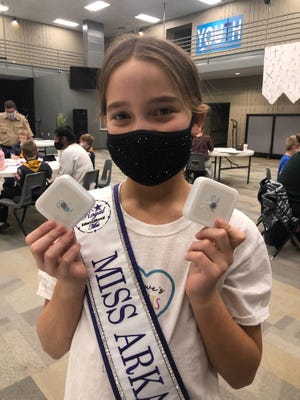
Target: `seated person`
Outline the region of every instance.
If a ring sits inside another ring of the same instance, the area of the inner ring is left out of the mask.
[[[93,165],[89,155],[83,147],[76,143],[76,136],[72,131],[70,127],[65,126],[57,128],[54,132],[54,145],[57,150],[61,150],[58,156],[60,166],[59,169],[59,175],[66,174],[70,175],[72,177],[82,185],[86,172],[93,170]]]
[[[82,134],[80,137],[80,144],[88,153],[90,157],[94,168],[95,168],[95,154],[94,149],[92,146],[92,145],[95,140],[95,139],[91,134],[85,133],[87,134]]]
[[[298,135],[299,137],[299,141],[297,138],[297,135],[291,135],[286,139],[285,148],[285,153],[281,158],[279,164],[277,176],[277,181],[279,177],[279,176],[292,155],[297,152],[300,148],[300,135]]]
[[[35,143],[31,140],[27,140],[22,144],[21,149],[22,152],[26,161],[25,163],[18,167],[17,172],[15,178],[15,182],[14,186],[10,187],[3,188],[0,195],[0,198],[9,198],[13,199],[21,194],[25,179],[25,175],[39,172],[46,171],[46,175],[47,179],[50,179],[52,175],[52,170],[50,166],[46,163],[42,161],[38,160],[38,151]],[[7,221],[8,215],[8,207],[0,204],[0,231],[10,226]],[[38,198],[41,193],[35,193],[34,195],[35,199]]]
[[[27,131],[30,136],[33,136],[30,126],[26,117],[18,112],[16,105],[13,100],[6,100],[4,103],[4,112],[0,114],[0,144],[5,154],[5,158],[10,158],[11,149],[18,141],[18,131],[21,129]]]
[[[291,156],[289,160],[286,164],[284,169],[281,173],[278,179],[279,182],[282,183],[286,190],[291,208],[295,217],[300,218],[300,184],[299,186],[300,178],[300,151],[298,151]],[[300,144],[300,134],[296,135]]]
[[[21,129],[18,133],[19,137],[19,141],[16,145],[12,146],[10,153],[11,153],[11,158],[24,158],[24,156],[22,152],[21,151],[21,147],[23,143],[27,140],[33,140],[32,136],[30,135],[28,131],[22,130]]]
[[[205,163],[205,167],[210,175],[211,175],[211,165],[210,161],[209,152],[214,150],[214,146],[211,138],[209,134],[204,132],[206,130],[203,125],[201,128],[200,126],[198,132],[192,132],[193,136],[191,152],[194,153],[202,153],[204,156]],[[208,106],[203,104],[204,112],[205,115],[209,110]]]
[[[21,151],[21,145],[27,140],[32,140],[32,136],[31,135],[28,131],[24,130],[20,130],[18,133],[19,137],[19,142],[10,148],[10,157],[13,159],[25,158]],[[11,188],[15,185],[15,181],[14,178],[4,178],[3,188]]]

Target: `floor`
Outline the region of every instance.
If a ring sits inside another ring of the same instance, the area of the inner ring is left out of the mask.
[[[58,361],[53,361],[41,349],[35,330],[36,320],[42,306],[42,300],[36,295],[37,283],[37,271],[23,237],[11,214],[10,219],[11,226],[0,234],[1,269],[0,274],[0,400],[62,400],[63,396],[67,356]],[[299,251],[291,243],[287,243],[279,255],[272,260],[273,278],[273,289],[270,307],[271,314],[268,320],[263,326],[264,353],[261,365],[254,383],[248,387],[237,391],[229,388],[225,383],[221,381],[221,398],[228,400],[300,400],[300,274]],[[240,193],[238,207],[254,221],[258,218],[260,208],[256,197],[260,181],[264,176],[266,167],[271,167],[272,176],[276,176],[278,161],[261,158],[253,158],[250,183],[246,184],[246,169],[228,170],[222,172],[222,182],[237,188]],[[40,224],[44,219],[32,208],[25,223],[28,232]],[[107,151],[96,151],[96,167],[102,168],[105,158],[109,157]],[[118,182],[123,176],[114,164],[112,178],[112,183]],[[269,248],[270,256],[274,249]]]

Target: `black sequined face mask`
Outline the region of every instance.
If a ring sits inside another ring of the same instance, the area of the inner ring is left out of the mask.
[[[120,134],[107,134],[107,147],[114,162],[126,176],[143,185],[150,186],[158,185],[166,181],[180,172],[184,168],[187,163],[190,153],[192,137],[191,134],[191,125],[185,130],[174,132],[162,132],[145,130],[141,130]]]

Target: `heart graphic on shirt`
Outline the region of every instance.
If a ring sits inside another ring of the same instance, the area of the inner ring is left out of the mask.
[[[172,278],[166,271],[162,270],[153,270],[147,273],[140,267],[141,274],[150,299],[152,305],[157,317],[160,317],[168,308],[174,296],[175,288],[175,284]]]

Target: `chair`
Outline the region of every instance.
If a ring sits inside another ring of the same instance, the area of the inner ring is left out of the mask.
[[[272,179],[271,175],[271,171],[270,168],[266,168],[266,178],[270,180]]]
[[[112,160],[110,159],[106,159],[104,165],[101,177],[99,181],[97,186],[98,188],[102,188],[109,185],[111,181],[112,165]]]
[[[89,190],[93,189],[97,187],[99,174],[99,169],[96,169],[89,171],[85,174],[82,186],[87,190]]]
[[[262,186],[264,181],[263,179],[260,183],[260,187],[261,186],[257,196],[260,203],[261,203],[261,196],[263,191]],[[270,180],[272,179],[271,175],[271,171],[270,168],[267,167],[266,170],[266,174],[265,178],[266,180]],[[261,209],[261,214],[258,219],[256,223],[256,226],[259,226],[262,222],[262,211]],[[264,232],[265,231],[260,232],[263,234]]]
[[[196,178],[200,176],[209,176],[208,172],[205,167],[205,163],[204,154],[200,153],[191,153],[190,157],[186,166],[184,173],[186,179],[189,183],[193,183]]]
[[[257,196],[261,206],[261,215],[258,220],[256,226],[263,222],[264,230],[261,232],[264,237],[265,243],[270,246],[274,246],[276,250],[271,257],[272,260],[280,251],[288,241],[290,238],[300,248],[300,243],[296,234],[300,227],[300,222],[298,218],[294,217],[288,201],[288,197],[284,186],[280,183],[267,178],[270,176],[270,171],[266,171],[268,176],[260,182],[260,188]]]
[[[22,189],[21,195],[12,199],[8,198],[4,198],[0,199],[0,205],[2,205],[13,208],[13,213],[24,235],[27,236],[23,225],[27,209],[31,206],[35,204],[36,199],[42,194],[46,187],[46,172],[43,171],[26,175],[24,181]],[[17,210],[23,209],[23,213],[21,219],[19,218]]]

